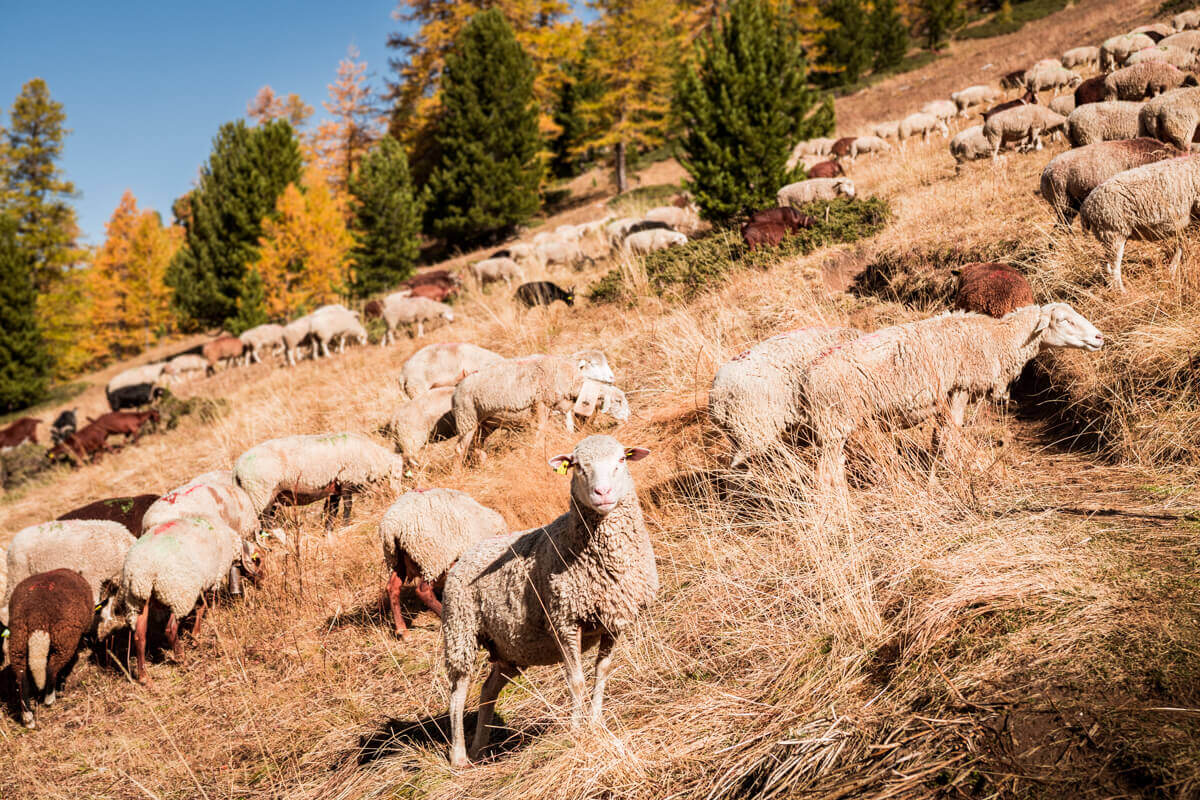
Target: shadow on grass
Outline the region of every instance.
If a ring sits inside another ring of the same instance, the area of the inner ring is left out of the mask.
[[[370,764],[380,759],[401,754],[409,747],[430,748],[448,748],[450,739],[451,727],[448,713],[435,716],[424,716],[406,719],[389,718],[376,730],[360,737],[357,749],[346,754],[342,764],[352,760],[361,766]],[[544,725],[534,725],[520,732],[508,727],[500,714],[496,713],[492,718],[490,744],[476,761],[504,755],[525,748],[544,731]],[[464,727],[469,745],[474,732],[477,714],[472,713],[465,716]]]

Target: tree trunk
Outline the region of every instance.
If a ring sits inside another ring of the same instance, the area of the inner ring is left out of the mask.
[[[627,191],[628,183],[626,172],[626,157],[625,144],[622,142],[618,142],[615,149],[616,165],[616,178],[618,195]]]

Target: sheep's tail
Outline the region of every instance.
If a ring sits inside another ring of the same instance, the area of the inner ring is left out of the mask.
[[[45,691],[50,645],[50,635],[47,631],[38,630],[31,633],[28,639],[27,649],[28,655],[28,669],[32,675],[34,683],[38,691]]]

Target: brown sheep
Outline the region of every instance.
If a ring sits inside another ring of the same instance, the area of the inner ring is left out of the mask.
[[[955,308],[999,318],[1017,309],[1034,304],[1032,289],[1023,275],[1008,264],[996,262],[977,262],[964,265],[959,272],[959,281],[955,301]]]
[[[419,273],[402,282],[399,288],[414,288],[421,285],[433,284],[451,287],[457,287],[461,285],[461,277],[445,269],[433,269]]]
[[[982,113],[982,119],[986,122],[990,117],[999,112],[1024,105],[1037,104],[1037,97],[1036,92],[1027,89],[1021,97],[995,105]]]
[[[783,224],[794,231],[810,228],[817,223],[815,219],[808,215],[803,214],[791,207],[773,207],[752,213],[746,223],[778,223]]]
[[[95,419],[88,418],[88,422],[101,428],[111,435],[124,434],[127,441],[136,441],[142,434],[142,430],[148,422],[157,427],[161,416],[156,408],[143,412],[112,412],[104,414]]]
[[[57,689],[73,666],[82,637],[91,628],[94,616],[92,589],[80,573],[67,569],[58,569],[26,578],[13,589],[9,606],[10,627],[7,648],[12,671],[19,684],[22,721],[27,728],[36,728],[35,706],[39,699],[47,706],[54,704]]]
[[[14,448],[27,441],[37,444],[36,427],[42,422],[38,419],[29,417],[22,417],[0,431],[0,449]]]
[[[448,298],[457,294],[458,290],[458,286],[448,286],[441,284],[429,283],[431,284],[423,284],[413,287],[411,296],[416,297],[424,297],[437,302],[443,302]]]
[[[59,458],[64,458],[77,465],[84,460],[91,461],[97,461],[101,452],[113,452],[107,443],[108,432],[94,424],[89,424],[77,432],[69,436],[49,451],[47,455],[52,460]]]
[[[852,146],[857,137],[852,136],[850,137],[843,137],[836,140],[831,149],[831,154],[836,158],[843,158],[850,155]]]
[[[139,494],[141,495],[110,498],[93,502],[60,515],[56,520],[103,520],[116,522],[124,526],[135,536],[140,536],[142,532],[142,520],[146,511],[161,496],[154,494]]]
[[[383,314],[383,303],[379,300],[375,299],[366,303],[363,312],[363,316],[367,319],[374,319],[381,318]]]
[[[1082,81],[1074,90],[1075,108],[1091,103],[1104,102],[1106,94],[1105,81],[1107,75],[1099,75]]]
[[[832,178],[845,175],[845,171],[839,162],[835,160],[831,160],[816,164],[808,170],[808,178]]]
[[[246,344],[236,337],[230,336],[222,336],[205,344],[202,349],[202,354],[209,364],[208,374],[215,373],[216,366],[223,360],[232,360],[242,357]]]
[[[1026,69],[1019,70],[1015,70],[1006,74],[1001,78],[1000,83],[1001,87],[1005,89],[1015,89],[1024,86]]]
[[[751,252],[764,245],[769,246],[778,246],[793,230],[784,224],[776,222],[749,222],[742,226],[741,233],[747,247]]]

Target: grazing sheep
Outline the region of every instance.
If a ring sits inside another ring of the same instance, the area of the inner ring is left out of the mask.
[[[809,178],[831,178],[840,176],[846,174],[839,161],[831,160],[816,164],[807,170],[807,174]]]
[[[598,645],[595,681],[590,703],[590,720],[598,724],[615,643],[656,597],[658,586],[655,558],[628,464],[649,455],[644,448],[624,446],[610,436],[592,436],[581,441],[570,455],[555,456],[549,463],[559,471],[573,468],[569,510],[551,523],[533,530],[485,539],[462,555],[450,572],[445,585],[443,629],[447,670],[451,684],[450,712],[452,732],[450,762],[458,768],[468,764],[463,719],[467,692],[480,644],[487,648],[492,658],[491,672],[482,690],[472,753],[476,756],[487,742],[494,703],[503,686],[523,667],[563,663],[573,704],[572,725],[580,724],[584,716],[585,684],[581,654]]]
[[[343,352],[348,338],[356,340],[361,345],[365,345],[368,339],[367,332],[358,317],[358,313],[339,306],[334,306],[316,310],[310,317],[310,335],[313,340],[314,359],[320,351],[326,357],[330,357],[329,344],[338,339],[338,353]],[[385,307],[385,319],[387,313]]]
[[[509,285],[513,279],[523,280],[524,276],[520,267],[514,259],[501,257],[485,259],[470,265],[471,272],[481,284],[485,284],[502,280]]]
[[[1137,51],[1155,46],[1156,42],[1151,37],[1144,33],[1118,35],[1105,40],[1100,47],[1100,69],[1106,73],[1124,65],[1126,59]]]
[[[443,587],[447,572],[462,555],[484,539],[509,533],[510,528],[499,513],[479,503],[467,493],[451,489],[436,488],[409,492],[401,496],[386,511],[379,524],[385,563],[393,571],[385,590],[393,617],[395,634],[403,640],[408,640],[408,632],[402,616],[400,598],[402,587],[415,582],[416,593],[423,603],[440,618],[443,610],[435,592]]]
[[[160,419],[160,413],[156,408],[143,412],[112,412],[104,414],[95,419],[88,418],[88,422],[103,430],[109,435],[124,435],[127,442],[136,442],[142,435],[143,428],[149,425],[154,429],[158,426]]]
[[[209,362],[202,356],[194,354],[182,354],[171,359],[167,362],[163,372],[165,376],[177,380],[183,380],[189,377],[199,377],[205,375],[209,369]]]
[[[60,515],[56,520],[106,520],[120,524],[136,537],[141,535],[143,528],[142,522],[146,511],[161,497],[156,494],[142,494],[133,496],[118,497],[95,501]]]
[[[831,149],[830,154],[836,158],[848,157],[854,137],[840,137],[835,142]]]
[[[1191,70],[1196,67],[1197,61],[1195,54],[1182,48],[1161,44],[1155,47],[1136,52],[1126,60],[1126,67],[1138,64],[1158,62],[1170,64],[1182,70]]]
[[[1108,270],[1113,288],[1124,292],[1121,269],[1125,245],[1130,238],[1176,241],[1176,247],[1169,265],[1170,274],[1174,278],[1182,253],[1182,248],[1177,239],[1200,209],[1200,156],[1188,156],[1164,160],[1123,171],[1096,187],[1083,202],[1080,208],[1080,220],[1083,230],[1092,234],[1104,245],[1108,259]]]
[[[7,556],[7,581],[10,592],[20,581],[35,574],[61,568],[71,569],[82,574],[91,589],[93,605],[101,603],[114,591],[127,551],[135,539],[128,529],[119,523],[102,520],[70,520],[49,522],[24,528],[15,535],[9,544]],[[7,623],[9,599],[7,594],[0,605],[0,622]]]
[[[796,431],[804,422],[796,393],[801,374],[812,359],[828,347],[858,338],[862,332],[851,328],[823,327],[808,327],[771,337],[721,365],[715,376],[709,393],[708,414],[714,426],[721,430],[732,444],[730,468],[735,468],[751,459],[764,456],[781,443],[785,434]]]
[[[949,129],[944,121],[930,114],[918,112],[905,117],[900,123],[899,130],[899,139],[903,141],[919,134],[923,141],[927,141],[931,132],[939,132],[944,136],[949,136]]]
[[[153,363],[127,369],[112,378],[106,386],[106,394],[110,395],[122,388],[144,384],[157,384],[166,368],[166,361]]]
[[[402,365],[399,380],[401,393],[410,398],[414,398],[432,388],[454,386],[464,377],[488,365],[504,360],[503,356],[481,347],[466,343],[441,343],[425,346],[415,353]]]
[[[1037,150],[1042,149],[1041,134],[1050,134],[1062,128],[1067,119],[1040,105],[1024,105],[994,115],[984,123],[983,134],[991,146],[993,162],[997,159],[1001,146],[1007,142],[1025,142]]]
[[[1200,88],[1184,88],[1175,90],[1159,96],[1147,102],[1140,108],[1135,135],[1126,138],[1137,136],[1149,136],[1171,144],[1182,150],[1187,150],[1196,139],[1197,128],[1200,123]]]
[[[537,248],[538,256],[542,263],[548,265],[559,264],[573,268],[579,267],[587,258],[579,242],[575,241],[564,241],[555,239],[538,243]]]
[[[528,307],[532,307],[536,305],[550,305],[556,301],[562,301],[568,306],[573,306],[575,297],[574,286],[569,290],[565,290],[550,281],[538,281],[523,284],[519,286],[515,294],[516,299]]]
[[[415,326],[415,338],[421,338],[424,334],[424,323],[444,319],[448,322],[454,322],[454,313],[450,306],[422,297],[400,297],[390,296],[384,300],[383,316],[387,329],[381,340],[381,346],[386,346],[395,341],[395,331],[400,325]],[[414,333],[410,327],[409,334]]]
[[[780,207],[776,206],[753,212],[748,219],[747,223],[771,223],[780,224],[792,231],[797,231],[810,228],[817,223],[813,217],[802,213],[790,207]]]
[[[1034,304],[1032,289],[1024,276],[1009,264],[994,262],[977,262],[964,265],[960,271],[954,306],[958,310],[982,314],[998,319],[1017,309]]]
[[[217,366],[224,362],[227,366],[235,364],[243,355],[245,347],[244,343],[236,337],[230,336],[221,336],[203,345],[202,354],[208,364],[207,371],[210,375],[215,373]]]
[[[640,217],[626,217],[614,221],[606,225],[605,230],[606,237],[611,249],[617,250],[621,245],[625,236],[633,226],[642,221]]]
[[[1103,102],[1105,91],[1104,83],[1106,76],[1102,74],[1086,79],[1075,88],[1074,97],[1075,109],[1087,104]]]
[[[831,154],[832,148],[836,142],[836,139],[825,137],[817,137],[797,144],[794,149],[793,155],[804,156],[821,156]]]
[[[255,540],[260,529],[258,515],[247,493],[235,483],[232,472],[228,470],[215,470],[200,475],[165,494],[145,511],[141,523],[142,529],[148,529],[173,519],[191,515],[208,516],[222,521],[246,540]]]
[[[1156,41],[1160,41],[1164,38],[1173,35],[1177,30],[1173,26],[1160,22],[1156,22],[1138,26],[1129,33],[1134,34],[1143,33],[1148,35]]]
[[[688,240],[685,234],[672,230],[658,229],[640,231],[629,235],[625,239],[623,245],[626,252],[636,255],[644,255],[652,252],[686,244]]]
[[[449,298],[456,296],[459,292],[459,288],[455,286],[446,286],[438,284],[425,284],[412,288],[410,297],[422,297],[437,302],[443,302]]]
[[[94,424],[89,424],[77,432],[69,435],[61,442],[50,449],[46,457],[52,462],[59,460],[67,460],[77,465],[85,461],[94,462],[99,460],[101,453],[113,453],[107,442],[108,431]],[[138,387],[127,387],[118,391],[118,397]]]
[[[900,121],[890,121],[877,124],[872,129],[874,134],[879,137],[885,139],[899,139]]]
[[[0,431],[0,451],[11,449],[16,447],[27,441],[37,445],[36,428],[42,422],[38,418],[22,417]]]
[[[741,228],[741,234],[744,242],[749,251],[754,251],[763,246],[775,247],[782,243],[782,241],[794,232],[791,228],[784,224],[776,222],[747,222]]]
[[[1139,134],[1139,113],[1142,109],[1142,103],[1127,101],[1106,101],[1079,106],[1068,116],[1066,126],[1067,135],[1073,147],[1080,147],[1098,142],[1137,138]]]
[[[1087,67],[1098,68],[1100,56],[1100,48],[1096,46],[1081,46],[1069,50],[1064,53],[1061,60],[1063,66],[1070,69]]]
[[[36,706],[39,700],[47,707],[56,702],[56,691],[73,666],[82,637],[92,626],[94,615],[91,588],[79,573],[69,569],[56,569],[28,577],[14,587],[11,597],[11,627],[4,646],[14,677],[18,680],[22,722],[30,730],[36,727]]]
[[[862,136],[856,137],[851,146],[850,159],[852,164],[860,154],[864,154],[888,152],[892,149],[891,145],[883,138],[878,136]],[[816,177],[810,173],[810,177]]]
[[[998,104],[989,108],[982,113],[982,120],[985,122],[997,113],[1026,105],[1037,105],[1037,97],[1035,93],[1027,89],[1023,95],[1015,99]]]
[[[1172,26],[1178,31],[1183,31],[1198,28],[1200,28],[1200,9],[1192,9],[1175,15],[1172,19]]]
[[[956,169],[961,169],[962,164],[969,161],[978,160],[990,157],[992,151],[991,145],[983,133],[984,125],[976,125],[958,132],[951,140],[949,146],[950,152],[956,161]]]
[[[779,207],[790,207],[798,209],[808,204],[820,201],[831,202],[841,196],[852,199],[856,196],[853,182],[847,178],[836,178],[832,179],[812,179],[789,184],[781,188],[776,195]]]
[[[935,100],[927,103],[921,107],[920,112],[928,114],[947,122],[959,115],[960,109],[956,101],[952,100]]]
[[[954,313],[887,328],[826,351],[812,362],[802,379],[801,392],[812,427],[818,454],[817,481],[826,490],[842,496],[846,489],[844,447],[850,435],[869,422],[900,430],[934,420],[934,455],[936,463],[946,426],[961,427],[967,401],[990,395],[994,401],[1007,398],[1008,386],[1043,348],[1053,346],[1098,350],[1104,339],[1094,326],[1065,303],[1025,307],[999,320],[976,314]]]
[[[395,445],[396,451],[408,461],[416,461],[422,449],[435,432],[442,432],[446,438],[455,434],[452,406],[453,385],[429,390],[400,405],[383,428],[383,432]]]
[[[1058,64],[1052,65],[1037,65],[1026,72],[1025,84],[1030,91],[1036,92],[1076,86],[1082,81],[1082,77],[1076,73]]]
[[[250,329],[242,333],[239,337],[245,346],[245,350],[247,363],[261,363],[261,351],[278,352],[284,350],[284,326],[272,323],[267,323]]]
[[[312,315],[306,315],[290,322],[283,327],[283,340],[286,363],[290,366],[295,366],[300,348],[306,343],[313,343],[312,354],[313,358],[317,358],[317,347],[311,333]]]
[[[1121,68],[1107,75],[1105,79],[1105,100],[1139,101],[1159,95],[1182,86],[1198,86],[1196,77],[1169,64],[1161,62],[1145,62]]]
[[[694,207],[679,208],[673,205],[652,208],[643,215],[643,220],[667,223],[673,230],[686,234],[694,233],[700,226],[700,218]]]
[[[971,108],[981,105],[994,103],[1003,96],[1003,91],[988,85],[974,85],[951,94],[951,98],[957,109],[958,116],[963,117],[968,116],[967,111]]]
[[[1070,94],[1066,94],[1053,98],[1047,106],[1051,111],[1067,118],[1076,108],[1074,95]]]
[[[1140,138],[1098,142],[1067,151],[1052,159],[1043,170],[1040,185],[1041,196],[1049,203],[1060,223],[1070,226],[1085,198],[1098,186],[1115,175],[1129,169],[1181,155],[1181,151],[1155,139],[1144,137]]]
[[[342,506],[344,520],[351,515],[353,495],[385,483],[393,490],[397,490],[404,473],[403,459],[361,434],[349,432],[311,435],[298,435],[269,440],[249,449],[238,458],[234,468],[234,480],[250,497],[253,509],[261,517],[269,517],[277,505],[305,505],[324,499],[326,528],[331,529],[338,506]]]
[[[1020,69],[1007,73],[1001,78],[1000,83],[1001,88],[1008,90],[1023,88],[1024,84],[1024,78],[1026,70]]]
[[[1187,51],[1195,55],[1200,53],[1200,31],[1190,30],[1174,34],[1160,40],[1157,44],[1161,46],[1173,47]],[[1146,48],[1137,48],[1140,50]]]

